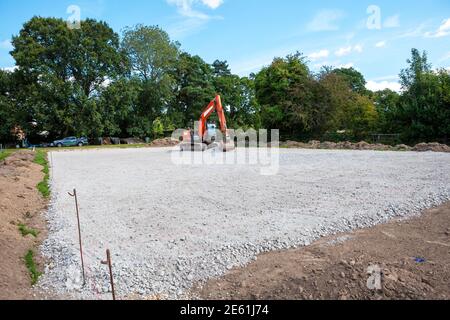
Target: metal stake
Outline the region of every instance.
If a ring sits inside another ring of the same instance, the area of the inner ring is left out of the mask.
[[[110,281],[111,285],[112,293],[113,300],[116,300],[114,284],[112,268],[111,256],[110,251],[108,248],[106,251],[107,260],[105,261],[100,262],[105,265],[108,265],[109,269],[110,277]]]
[[[85,285],[86,281],[85,276],[85,272],[83,254],[82,244],[81,231],[79,213],[78,202],[76,189],[74,189],[73,192],[73,194],[69,193],[68,192],[69,196],[70,196],[75,198],[76,214],[77,214],[78,230],[79,242],[80,254],[82,267],[83,279],[83,285]]]

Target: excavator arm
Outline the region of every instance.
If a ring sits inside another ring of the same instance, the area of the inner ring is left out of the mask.
[[[206,107],[203,111],[200,118],[198,127],[197,138],[193,131],[186,131],[183,136],[183,143],[180,144],[181,151],[189,150],[193,151],[196,150],[200,150],[204,151],[210,146],[214,143],[208,143],[205,139],[205,134],[207,130],[207,122],[211,115],[215,112],[217,112],[220,124],[220,130],[222,133],[224,139],[213,144],[217,146],[224,152],[230,151],[235,149],[234,142],[230,140],[225,113],[222,104],[220,95],[216,95],[216,96]]]
[[[218,115],[220,124],[220,129],[222,134],[226,135],[227,131],[227,124],[224,110],[221,101],[220,95],[217,95],[214,100],[212,100],[204,110],[201,116],[199,123],[199,129],[198,133],[199,137],[204,137],[207,127],[207,121],[212,114],[216,111]]]

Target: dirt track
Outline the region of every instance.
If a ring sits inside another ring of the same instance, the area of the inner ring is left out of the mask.
[[[36,255],[38,254],[37,246],[46,236],[46,229],[45,220],[42,214],[46,206],[46,202],[37,191],[36,186],[43,178],[42,167],[33,163],[35,153],[29,152],[17,152],[4,161],[0,162],[0,283],[0,299],[32,299],[37,298],[36,293],[31,288],[31,281],[23,259],[28,250],[33,249]],[[18,228],[19,224],[23,224],[32,229],[39,231],[37,239],[30,235],[23,237]],[[38,255],[37,261],[42,263]]]
[[[203,286],[192,291],[193,296],[202,299],[415,299],[450,299],[450,202],[440,207],[427,211],[423,217],[401,222],[394,222],[372,228],[323,239],[306,248],[269,253],[259,256],[257,261],[244,268],[234,270],[222,278],[210,281]],[[381,276],[382,290],[374,291],[367,288],[368,275],[367,270],[370,265],[378,265],[382,271]]]

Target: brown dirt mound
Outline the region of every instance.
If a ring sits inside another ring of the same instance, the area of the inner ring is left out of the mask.
[[[437,152],[450,152],[450,147],[446,145],[437,143],[420,143],[422,144],[418,144],[411,150],[419,152],[426,152],[430,151]]]
[[[294,141],[288,141],[280,143],[280,147],[290,148],[313,149],[319,149],[330,150],[334,149],[339,150],[358,150],[393,151],[411,151],[424,152],[428,151],[439,152],[450,152],[450,147],[446,145],[437,143],[425,143],[419,144],[412,148],[408,146],[403,144],[393,147],[388,145],[378,144],[371,144],[367,142],[363,141],[356,143],[354,143],[347,141],[337,143],[331,142],[322,142],[313,140],[307,143],[298,142]]]
[[[19,151],[15,153],[0,163],[0,289],[0,299],[34,299],[36,294],[31,288],[31,280],[23,259],[29,249],[34,249],[36,256],[38,253],[37,246],[46,236],[46,224],[42,213],[46,207],[46,200],[37,192],[36,185],[43,179],[42,166],[33,163],[35,153]],[[21,223],[27,227],[39,231],[37,239],[30,235],[23,237],[18,228]],[[42,266],[42,259],[37,255],[38,265]]]
[[[175,141],[170,138],[165,138],[161,139],[157,139],[151,142],[150,145],[150,146],[155,147],[168,147],[175,146],[179,144],[179,141]]]
[[[278,299],[282,300],[289,299],[308,300],[317,299],[368,300],[390,299],[395,300],[418,299],[450,299],[450,202],[442,207],[430,210],[421,217],[406,221],[396,222],[337,236],[325,238],[307,247],[287,251],[275,252],[262,255],[247,267],[233,270],[221,279],[208,281],[203,287],[199,286],[192,291],[192,297],[204,299]],[[378,269],[377,274],[381,280],[379,290],[368,289],[369,270]]]
[[[124,139],[120,139],[120,143],[123,144],[142,144],[146,143],[141,139],[137,138],[128,138]]]

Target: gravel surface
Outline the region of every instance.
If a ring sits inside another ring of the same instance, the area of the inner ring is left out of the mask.
[[[223,275],[231,268],[247,264],[263,252],[306,245],[322,236],[374,225],[396,217],[407,217],[417,215],[424,209],[438,205],[450,200],[450,154],[437,153],[307,150],[280,149],[280,168],[277,175],[263,176],[257,166],[204,165],[173,165],[170,149],[114,149],[90,151],[54,152],[49,156],[52,162],[52,201],[47,216],[49,223],[49,236],[42,247],[43,254],[50,259],[39,285],[62,294],[71,294],[74,298],[103,299],[109,297],[108,269],[99,262],[105,259],[105,249],[111,249],[117,295],[121,297],[140,295],[147,297],[168,298],[180,298],[196,282]],[[87,283],[83,288],[81,278],[74,201],[66,192],[77,189],[80,209]]]

